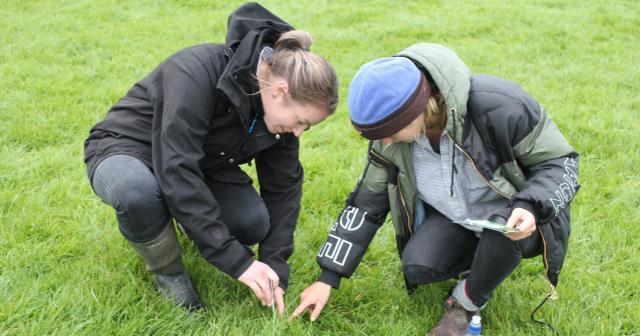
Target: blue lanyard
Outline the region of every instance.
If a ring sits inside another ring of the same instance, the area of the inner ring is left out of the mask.
[[[253,120],[248,130],[248,134],[250,135],[253,131],[255,127],[256,123],[258,119],[258,115],[256,115],[256,116]]]

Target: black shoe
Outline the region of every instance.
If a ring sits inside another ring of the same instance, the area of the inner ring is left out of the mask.
[[[180,273],[171,275],[155,274],[155,280],[156,286],[160,293],[165,297],[172,300],[175,305],[188,309],[190,311],[195,311],[204,307],[197,293],[187,272],[182,272]]]
[[[479,311],[473,312],[467,311],[451,296],[445,301],[444,305],[445,311],[441,319],[438,323],[426,336],[462,336],[466,335],[468,325],[473,315],[479,315]]]

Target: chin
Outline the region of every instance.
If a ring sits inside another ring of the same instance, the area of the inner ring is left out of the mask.
[[[268,133],[276,134],[279,132],[275,132],[272,126],[271,126],[267,124],[265,125],[267,129],[270,132]]]

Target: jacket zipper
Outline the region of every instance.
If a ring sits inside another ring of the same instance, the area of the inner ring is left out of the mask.
[[[409,236],[412,236],[412,230],[411,228],[412,224],[412,220],[407,208],[404,198],[401,186],[400,185],[400,177],[398,173],[397,180],[397,185],[398,191],[401,201],[401,202],[407,218],[407,227],[409,234]]]
[[[551,290],[549,294],[549,299],[554,300],[558,298],[558,293],[557,295],[556,287],[552,284],[548,277],[549,267],[548,269],[547,250],[547,245],[546,240],[543,233],[542,232],[538,226],[537,230],[541,237],[543,242],[543,257],[545,269],[545,276],[550,284]]]
[[[454,144],[457,149],[464,154],[469,161],[472,165],[474,169],[474,170],[487,184],[490,188],[503,197],[508,200],[509,198],[503,193],[494,187],[481,173],[477,167],[474,161],[469,154],[458,145],[452,138],[448,132],[446,132],[446,133],[449,138]]]
[[[454,143],[455,147],[463,153],[471,163],[475,171],[487,184],[490,188],[503,197],[508,200],[510,199],[503,193],[494,187],[480,172],[471,156],[454,141],[448,132],[446,133],[450,140]],[[546,275],[548,280],[547,274],[549,270],[548,268],[547,249],[547,244],[544,235],[537,225],[537,229],[543,241],[543,255],[545,271],[545,277]],[[551,285],[552,289],[552,295],[557,296],[554,285]]]
[[[412,234],[411,224],[412,220],[406,205],[402,191],[402,189],[400,183],[400,177],[399,173],[396,179],[396,183],[398,190],[398,195],[399,193],[401,203],[407,219],[407,223],[406,224],[409,235],[410,237]],[[391,165],[395,165],[394,163],[389,160],[388,160],[374,150],[371,150],[371,153],[377,157],[379,159],[387,164]]]

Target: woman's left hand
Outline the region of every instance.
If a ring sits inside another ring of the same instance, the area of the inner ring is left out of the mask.
[[[523,239],[529,237],[532,233],[536,231],[536,224],[534,215],[530,212],[522,208],[514,208],[506,224],[507,227],[515,227],[521,231],[510,233],[506,233],[507,237],[514,241]]]

